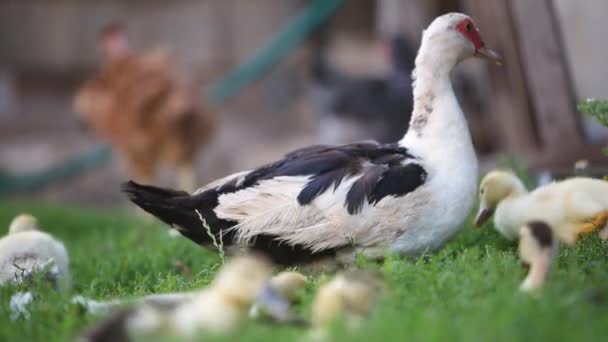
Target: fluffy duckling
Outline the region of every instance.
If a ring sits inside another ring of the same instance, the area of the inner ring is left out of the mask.
[[[181,292],[157,294],[148,295],[146,296],[133,299],[115,299],[100,301],[88,298],[78,295],[72,297],[71,302],[80,306],[88,313],[93,314],[106,314],[112,311],[128,305],[146,305],[165,307],[174,307],[183,303],[195,297],[198,291],[192,291],[188,292]]]
[[[519,253],[522,264],[529,267],[529,271],[527,276],[520,287],[520,291],[529,292],[535,290],[543,286],[549,276],[554,258],[558,248],[558,244],[554,236],[551,228],[547,223],[540,221],[531,221],[522,226],[520,230]]]
[[[326,334],[327,329],[335,320],[344,319],[348,327],[353,328],[357,328],[362,320],[371,313],[379,297],[384,291],[384,284],[379,278],[364,271],[354,271],[337,275],[333,280],[319,288],[313,301],[312,308],[312,324],[315,329],[314,331],[322,336]]]
[[[306,286],[308,280],[306,276],[298,272],[294,271],[285,271],[278,274],[271,278],[270,282],[270,286],[274,288],[278,293],[283,298],[292,303],[296,302],[300,293]]]
[[[288,321],[295,318],[289,312],[290,305],[296,302],[300,293],[305,287],[307,283],[307,277],[298,272],[290,271],[286,271],[278,274],[271,278],[264,289],[257,297],[256,302],[251,308],[250,313],[250,317],[256,319],[263,317],[272,319],[278,321]],[[72,298],[72,303],[79,305],[90,314],[107,314],[113,310],[117,310],[128,305],[148,305],[151,307],[162,307],[169,308],[178,306],[196,298],[200,291],[192,291],[190,292],[180,292],[149,295],[133,299],[115,299],[103,301],[99,301],[78,295]]]
[[[224,335],[235,331],[247,317],[247,313],[258,295],[271,278],[271,264],[264,259],[253,257],[236,257],[224,266],[219,272],[210,287],[200,291],[184,300],[158,302],[146,301],[129,309],[118,311],[85,334],[82,340],[91,341],[109,341],[120,340],[127,341],[133,338],[162,334],[166,334],[170,336],[186,338],[193,337],[199,332],[211,335]]]
[[[69,258],[64,244],[54,238],[49,234],[40,230],[36,218],[27,214],[23,214],[14,218],[9,227],[8,235],[0,239],[0,285],[8,282],[21,283],[38,271],[46,271],[45,276],[59,289],[65,290],[70,287]]]
[[[582,233],[589,233],[604,228],[599,236],[604,236],[606,225],[608,221],[608,182],[597,179],[578,177],[548,184],[529,192],[519,178],[510,172],[502,171],[492,171],[483,178],[479,189],[480,205],[479,211],[475,220],[475,225],[479,227],[494,214],[494,226],[502,235],[511,240],[516,239],[519,233],[519,228],[527,222],[538,220],[546,222],[555,230],[556,237],[561,241],[569,245],[574,244]]]
[[[228,264],[221,270],[214,280],[210,288],[202,292],[194,299],[177,308],[171,318],[171,324],[180,334],[188,336],[202,330],[214,334],[226,334],[238,327],[247,314],[258,295],[271,277],[271,265],[263,259],[248,257],[239,257]]]
[[[258,296],[255,303],[252,307],[249,314],[251,318],[258,319],[262,318],[269,319],[273,321],[295,323],[304,323],[302,319],[296,316],[290,311],[291,305],[297,301],[299,296],[306,286],[308,280],[306,276],[296,271],[284,271],[272,277],[267,285]]]

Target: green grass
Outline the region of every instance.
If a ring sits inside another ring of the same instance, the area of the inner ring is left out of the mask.
[[[540,296],[534,297],[518,293],[517,288],[524,275],[516,254],[516,246],[503,240],[492,229],[475,230],[468,223],[459,236],[438,253],[414,261],[391,256],[381,264],[361,261],[359,266],[379,269],[386,279],[391,290],[362,330],[354,334],[336,331],[336,340],[351,341],[385,340],[394,341],[487,341],[540,340],[563,341],[597,340],[608,335],[608,247],[595,236],[582,239],[576,248],[562,249],[549,285]],[[65,242],[70,254],[74,285],[71,294],[61,295],[43,286],[37,289],[36,299],[30,307],[32,314],[31,320],[9,321],[8,304],[13,288],[0,289],[0,341],[64,341],[73,339],[84,328],[100,318],[83,314],[79,308],[69,303],[69,298],[76,294],[98,299],[201,288],[208,284],[220,261],[216,253],[204,250],[184,239],[170,239],[161,224],[145,224],[122,211],[96,211],[62,207],[41,203],[19,202],[0,202],[0,227],[6,227],[14,215],[28,211],[38,217],[43,227]],[[264,340],[302,340],[306,333],[295,328],[270,326],[260,323],[249,324],[235,340],[251,341]],[[305,296],[303,307],[304,312],[320,279],[314,277]],[[174,264],[178,260],[192,270],[192,277],[182,275]]]

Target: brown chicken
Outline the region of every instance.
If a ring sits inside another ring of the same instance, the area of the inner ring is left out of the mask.
[[[143,183],[152,183],[157,165],[163,162],[175,166],[177,170],[177,187],[191,192],[196,186],[194,163],[198,150],[209,142],[215,127],[215,116],[197,101],[195,91],[177,72],[170,54],[166,50],[159,49],[144,53],[137,53],[130,50],[124,25],[114,22],[100,33],[99,43],[103,56],[103,65],[98,75],[86,82],[77,93],[74,104],[75,109],[82,117],[99,135],[113,146],[125,163],[131,177]]]

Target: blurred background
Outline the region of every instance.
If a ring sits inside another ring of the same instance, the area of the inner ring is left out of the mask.
[[[568,172],[576,160],[584,159],[598,169],[608,165],[600,152],[608,137],[608,131],[576,112],[577,100],[608,97],[605,63],[608,59],[608,46],[601,43],[608,32],[608,2],[601,0],[572,1],[566,0],[229,0],[124,0],[84,1],[70,0],[4,0],[0,2],[0,196],[9,198],[32,197],[46,200],[95,205],[112,205],[123,200],[118,187],[121,181],[133,178],[176,187],[175,173],[187,183],[183,163],[162,156],[166,148],[174,156],[183,144],[196,144],[193,161],[197,185],[233,172],[248,169],[272,160],[297,147],[318,143],[342,143],[370,138],[386,141],[396,140],[405,132],[411,109],[411,69],[423,28],[436,16],[453,10],[472,15],[487,45],[502,54],[506,62],[501,68],[475,59],[464,62],[454,74],[454,88],[466,113],[483,168],[494,167],[498,156],[510,156],[537,170]],[[146,146],[146,152],[127,150],[134,145]],[[194,132],[201,133],[185,141],[177,141]],[[103,126],[101,117],[110,118],[111,126]],[[125,65],[123,56],[131,58]]]

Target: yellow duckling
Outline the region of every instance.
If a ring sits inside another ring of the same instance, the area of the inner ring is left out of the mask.
[[[247,318],[247,313],[259,294],[271,278],[271,264],[264,259],[253,257],[242,256],[233,258],[219,272],[209,288],[194,293],[178,294],[173,294],[157,297],[148,296],[137,305],[129,309],[118,311],[89,331],[81,339],[85,341],[113,341],[118,339],[126,341],[159,334],[159,333],[178,338],[193,338],[199,333],[209,335],[226,335],[235,332]]]
[[[529,292],[541,288],[545,283],[550,273],[555,256],[558,248],[558,244],[553,234],[553,231],[547,223],[540,221],[531,221],[522,226],[520,230],[519,253],[522,264],[529,267],[529,271],[527,276],[520,287],[520,291]]]
[[[37,219],[29,214],[23,214],[14,218],[9,227],[7,235],[0,239],[0,285],[10,282],[21,283],[38,271],[46,272],[45,276],[59,289],[65,290],[70,287],[69,257],[64,244],[49,234],[40,230]]]
[[[306,286],[308,280],[306,276],[298,272],[294,271],[285,271],[278,274],[271,278],[270,282],[270,286],[274,288],[282,298],[292,303],[296,302],[301,292]]]
[[[357,328],[362,320],[366,317],[371,314],[379,297],[384,291],[384,284],[379,278],[364,271],[355,271],[347,273],[339,274],[328,283],[320,287],[317,292],[313,301],[312,308],[312,324],[317,332],[323,335],[332,322],[342,318],[349,328]]]
[[[214,280],[210,288],[202,291],[192,300],[177,307],[171,318],[171,326],[175,328],[176,332],[181,335],[191,336],[199,331],[203,331],[214,334],[226,334],[237,328],[245,318],[256,298],[271,277],[271,265],[266,260],[250,257],[239,257],[224,266]]]
[[[492,171],[483,178],[479,189],[480,205],[479,211],[475,220],[475,225],[479,227],[494,214],[494,226],[502,235],[511,240],[516,239],[519,233],[519,229],[527,222],[538,220],[546,222],[555,230],[556,237],[561,241],[569,245],[574,244],[581,234],[594,232],[596,230],[605,228],[608,218],[608,182],[596,179],[578,177],[552,183],[542,186],[529,193],[521,180],[512,173],[504,171]],[[599,236],[604,237],[608,230],[604,229]]]

